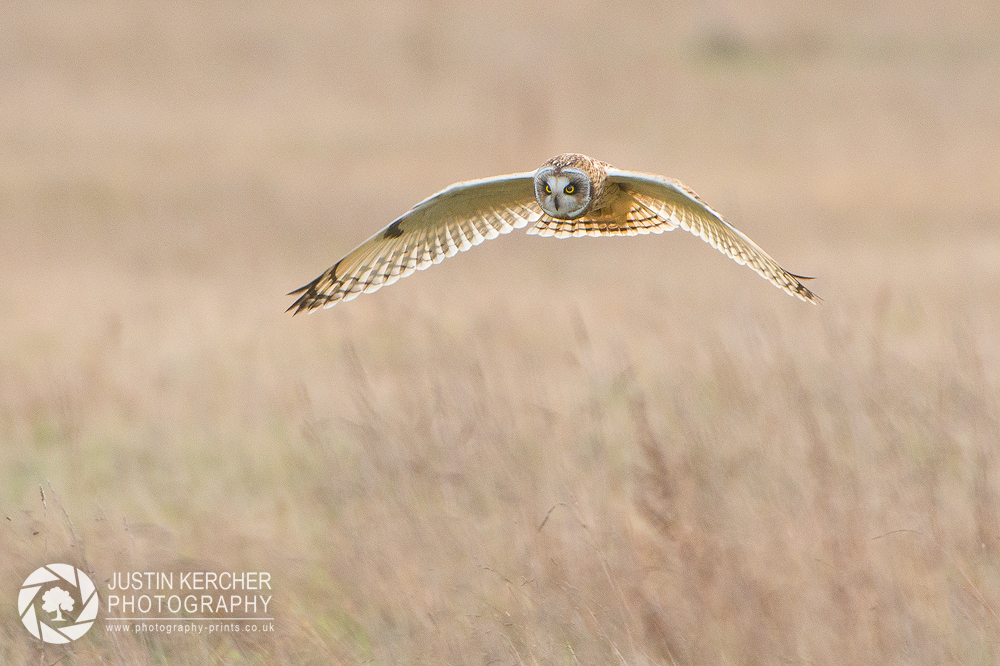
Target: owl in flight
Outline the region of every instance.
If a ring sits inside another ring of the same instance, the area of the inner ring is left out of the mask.
[[[301,294],[290,308],[295,314],[348,301],[363,293],[370,293],[487,240],[531,224],[527,234],[560,238],[586,236],[629,236],[669,231],[678,227],[695,234],[738,263],[746,265],[789,294],[814,304],[820,299],[800,282],[806,278],[787,272],[749,238],[729,224],[680,181],[656,175],[621,170],[581,154],[567,153],[551,158],[537,170],[457,183],[422,201],[367,240],[310,283],[288,295]]]

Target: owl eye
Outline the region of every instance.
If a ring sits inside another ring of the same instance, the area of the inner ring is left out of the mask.
[[[547,183],[545,186],[545,190],[546,194],[551,194],[552,192],[551,188]]]
[[[568,184],[564,189],[564,193],[568,195],[572,195],[575,190],[575,186],[571,184]]]

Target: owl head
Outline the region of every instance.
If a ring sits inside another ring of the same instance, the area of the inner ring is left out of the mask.
[[[537,170],[534,176],[534,184],[536,200],[545,213],[556,219],[570,220],[579,218],[587,212],[592,200],[592,181],[589,175],[582,170],[577,168],[546,164]]]

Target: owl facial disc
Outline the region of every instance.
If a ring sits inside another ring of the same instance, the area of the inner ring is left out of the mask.
[[[552,167],[543,167],[537,171],[534,177],[535,195],[538,203],[544,212],[554,218],[568,220],[576,219],[586,213],[591,201],[591,179],[581,170],[569,168],[558,170]]]

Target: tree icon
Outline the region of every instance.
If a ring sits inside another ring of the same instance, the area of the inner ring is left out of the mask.
[[[73,610],[74,602],[72,598],[68,592],[59,587],[54,587],[45,592],[42,597],[43,602],[42,610],[49,613],[56,612],[56,617],[52,620],[55,622],[62,622],[66,621],[62,616],[63,609],[68,612]]]

